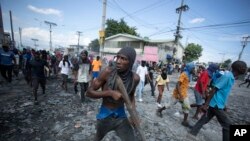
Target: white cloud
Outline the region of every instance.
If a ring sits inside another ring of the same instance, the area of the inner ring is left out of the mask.
[[[50,37],[49,30],[47,29],[43,29],[36,27],[31,27],[27,28],[23,28],[22,31],[22,41],[24,45],[27,45],[33,47],[34,43],[35,42],[30,39],[35,38],[39,40],[37,43],[40,46],[37,48],[42,49],[49,49],[49,43]],[[63,33],[52,32],[52,46],[54,47],[61,46],[65,47],[69,47],[69,45],[76,45],[78,42],[78,37],[75,32]],[[79,44],[82,45],[88,45],[90,42],[90,38],[88,37],[82,37],[81,35]],[[16,33],[17,36],[15,37],[19,37],[18,33]],[[19,39],[15,40],[19,42]]]
[[[194,18],[196,19],[192,19],[192,20],[188,22],[192,24],[201,23],[205,21],[205,18]]]
[[[47,15],[55,15],[59,17],[62,17],[62,12],[59,10],[54,9],[50,8],[42,9],[44,8],[38,8],[34,6],[30,5],[28,5],[28,9],[29,9],[34,12]]]

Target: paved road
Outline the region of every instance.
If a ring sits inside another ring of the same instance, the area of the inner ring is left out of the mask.
[[[94,100],[90,99],[84,103],[80,103],[79,96],[73,93],[72,83],[68,84],[71,86],[68,93],[61,90],[60,85],[56,79],[48,80],[46,94],[43,95],[39,88],[39,105],[34,105],[31,89],[21,77],[19,80],[14,80],[12,85],[0,84],[0,140],[7,141],[79,141],[92,141],[95,133],[95,116],[100,105],[101,100]],[[168,109],[163,112],[163,118],[158,117],[155,113],[156,109],[155,97],[151,96],[149,84],[145,86],[143,97],[143,102],[137,102],[137,109],[141,118],[141,124],[148,141],[163,141],[167,140],[174,141],[180,141],[185,140],[190,141],[194,139],[187,136],[188,128],[182,126],[181,123],[183,116],[181,113],[181,106],[177,104]],[[248,109],[250,109],[250,88],[238,87],[239,81],[237,80],[229,99],[228,108],[229,108],[228,112],[234,124],[250,124],[250,113]],[[198,135],[195,140],[204,141],[217,141],[222,140],[221,128],[215,117],[211,122],[204,126]],[[166,104],[169,102],[172,92],[177,80],[178,74],[174,74],[170,76],[170,91],[164,92],[163,100]],[[120,139],[111,131],[102,141],[119,141]],[[189,121],[192,125],[197,121],[191,118],[195,111],[195,109],[191,109]],[[194,102],[193,92],[189,90],[190,103]]]

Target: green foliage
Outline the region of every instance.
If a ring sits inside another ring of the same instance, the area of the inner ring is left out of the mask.
[[[108,37],[121,33],[125,33],[137,36],[139,36],[139,34],[135,31],[137,30],[136,27],[129,27],[125,21],[123,20],[125,19],[121,19],[119,22],[113,19],[107,19],[106,25],[107,25],[106,29],[105,30],[105,36]]]
[[[99,52],[100,47],[99,40],[98,39],[94,39],[94,41],[93,39],[89,45],[89,49],[92,51]]]
[[[198,44],[190,43],[185,49],[184,55],[185,53],[184,61],[189,62],[196,60],[202,55],[203,48],[199,45]]]
[[[222,68],[229,68],[229,67],[232,62],[232,60],[230,59],[228,59],[224,61],[221,65]]]

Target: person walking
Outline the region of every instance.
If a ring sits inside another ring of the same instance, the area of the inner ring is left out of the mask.
[[[87,96],[91,98],[98,99],[102,98],[102,103],[99,112],[96,117],[97,119],[97,124],[96,128],[97,130],[96,134],[95,141],[101,141],[105,135],[109,132],[113,130],[115,131],[122,141],[135,141],[136,139],[132,125],[133,124],[140,124],[134,121],[130,121],[133,123],[130,123],[125,111],[124,101],[121,92],[117,89],[116,82],[116,77],[120,77],[124,85],[132,104],[132,107],[135,111],[136,105],[135,107],[134,93],[137,85],[138,85],[140,78],[136,73],[132,72],[132,68],[136,57],[136,53],[134,48],[130,47],[123,47],[117,54],[116,65],[112,67],[106,67],[96,79],[87,90]],[[96,91],[100,88],[103,89],[100,91]]]
[[[7,82],[11,83],[12,82],[12,78],[13,64],[15,67],[16,63],[16,60],[13,52],[9,50],[9,45],[5,44],[3,46],[3,50],[0,50],[0,69],[2,77],[7,80]],[[11,62],[14,61],[14,64]]]
[[[169,85],[168,87],[169,79],[167,75],[167,73],[165,69],[162,69],[161,72],[160,76],[159,74],[158,77],[156,79],[155,88],[157,85],[159,93],[157,100],[157,106],[158,108],[162,108],[161,102],[162,98],[162,97],[164,90],[165,85],[166,85],[168,92],[169,90]]]
[[[242,85],[246,84],[247,83],[248,83],[247,88],[250,86],[250,69],[249,67],[247,74],[245,75],[244,82],[240,84],[239,83],[239,87]]]
[[[59,67],[61,71],[62,83],[61,85],[63,89],[65,89],[66,92],[68,90],[67,85],[68,76],[70,72],[70,68],[71,70],[73,66],[71,63],[68,59],[68,55],[64,55],[63,59],[64,60],[60,61],[58,68]]]
[[[93,60],[92,65],[92,74],[93,80],[97,78],[98,77],[101,70],[102,64],[100,58],[100,56],[98,56],[97,55],[96,60]]]
[[[194,107],[196,107],[196,111],[194,116],[192,117],[195,119],[199,119],[199,113],[201,113],[201,107],[205,102],[206,96],[205,92],[206,94],[207,87],[213,74],[215,71],[219,70],[219,66],[215,64],[210,64],[208,68],[206,70],[204,66],[199,66],[198,71],[200,75],[198,77],[196,84],[194,88],[194,94],[196,103],[189,106]]]
[[[188,122],[188,115],[190,110],[190,106],[189,102],[188,93],[189,83],[191,80],[192,75],[196,74],[195,73],[195,66],[193,62],[191,62],[186,64],[184,69],[182,73],[180,75],[177,83],[175,88],[173,92],[173,99],[170,104],[171,105],[175,104],[178,102],[180,102],[182,106],[182,110],[184,114],[184,117],[182,123],[181,123],[183,126],[190,127],[190,125]],[[169,107],[167,106],[163,106],[162,108],[158,109],[158,112],[157,112],[160,116],[162,115],[162,111]]]
[[[149,76],[148,73],[147,67],[146,66],[146,62],[142,60],[141,63],[140,67],[139,65],[136,71],[136,75],[137,73],[140,77],[140,82],[136,90],[136,96],[138,96],[138,101],[141,102],[143,101],[142,96],[143,91],[145,84],[145,78],[146,76],[149,82],[150,82],[152,81]]]
[[[148,67],[149,76],[151,80],[149,83],[151,88],[151,96],[155,96],[155,88],[153,80],[154,80],[154,74],[155,70],[154,72],[154,67],[151,63],[150,66],[148,63],[147,67]]]
[[[209,97],[207,98],[205,103],[201,108],[205,113],[198,122],[194,125],[189,133],[194,136],[196,136],[199,132],[203,125],[207,123],[215,116],[222,127],[223,139],[223,141],[229,141],[229,128],[232,123],[228,116],[227,112],[224,110],[226,105],[227,105],[227,101],[230,94],[230,92],[233,86],[235,81],[235,77],[237,77],[237,76],[245,73],[247,69],[247,66],[245,62],[241,61],[236,61],[231,64],[232,71],[225,71],[224,74],[212,81],[212,89],[209,93]]]
[[[31,73],[32,83],[34,99],[34,104],[37,105],[38,103],[37,96],[37,92],[39,85],[39,83],[42,88],[42,93],[45,94],[46,84],[46,78],[44,68],[49,66],[48,65],[47,62],[42,59],[41,60],[40,51],[39,53],[38,51],[34,53],[34,59],[31,60],[29,64],[29,66],[31,69]]]
[[[74,89],[76,93],[77,91],[77,85],[80,84],[81,91],[80,92],[81,102],[84,102],[85,100],[85,93],[87,90],[89,86],[89,82],[91,79],[91,64],[89,59],[88,58],[88,52],[85,50],[80,53],[80,58],[78,62],[76,64],[75,62],[74,73]]]

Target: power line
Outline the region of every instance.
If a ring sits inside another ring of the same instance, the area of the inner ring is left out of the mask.
[[[243,22],[226,23],[220,24],[209,25],[196,27],[184,28],[180,29],[183,30],[197,29],[204,28],[219,27],[233,26],[234,25],[249,24],[250,22],[250,21],[245,21]]]
[[[187,30],[200,29],[209,28],[207,29],[215,28],[213,29],[218,28],[224,28],[235,27],[242,26],[244,24],[249,24],[250,22],[250,21],[242,21],[240,22],[227,23],[219,24],[210,25],[202,26],[193,27],[185,28],[180,28],[180,30]],[[157,34],[163,34],[169,32],[175,31],[175,29],[171,29],[173,30],[163,31],[159,33],[154,33],[149,36],[153,36]]]
[[[163,6],[166,1],[162,0],[160,0],[156,2],[149,5],[145,7],[135,11],[135,12],[128,14],[131,15],[135,15],[137,12],[137,14],[144,11],[144,12],[148,10],[162,6]],[[124,18],[128,16],[127,14],[126,16],[122,17]],[[172,1],[174,0],[170,0]]]

